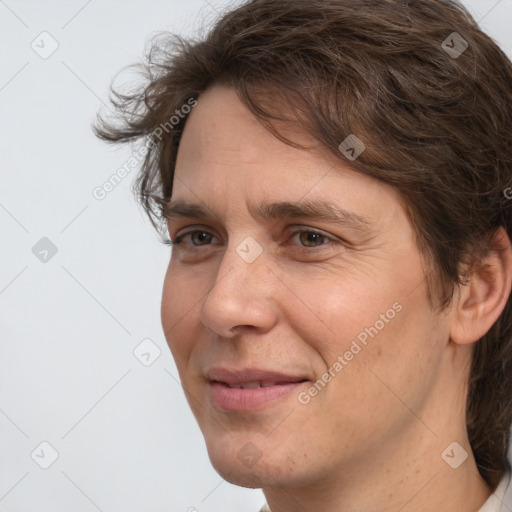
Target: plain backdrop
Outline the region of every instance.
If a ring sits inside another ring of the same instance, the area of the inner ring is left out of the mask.
[[[88,0],[46,1],[0,0],[0,42],[3,50],[0,71],[0,152],[1,172],[0,223],[2,244],[0,274],[1,363],[0,367],[0,510],[4,512],[142,512],[186,511],[213,512],[257,511],[265,499],[260,490],[241,489],[224,481],[210,465],[203,439],[188,406],[160,326],[160,300],[162,283],[170,252],[159,240],[130,192],[135,170],[100,201],[92,193],[129,159],[131,148],[113,148],[94,138],[90,126],[107,95],[112,78],[122,67],[140,60],[148,37],[163,29],[188,36],[206,29],[229,2],[201,0]],[[508,55],[512,57],[512,0],[474,0],[465,2],[484,30],[493,37]]]

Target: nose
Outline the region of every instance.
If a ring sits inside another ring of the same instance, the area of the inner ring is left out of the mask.
[[[233,338],[243,329],[250,329],[264,332],[268,331],[276,324],[278,315],[275,291],[273,284],[273,275],[268,266],[264,252],[253,260],[242,251],[249,246],[227,247],[219,267],[214,284],[206,296],[202,305],[200,316],[202,324],[223,338]]]

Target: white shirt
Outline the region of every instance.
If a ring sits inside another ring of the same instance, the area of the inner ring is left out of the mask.
[[[477,512],[507,512],[512,510],[512,487],[509,486],[511,473],[506,472],[495,491],[486,501],[483,505]],[[260,512],[271,512],[268,506],[265,504],[260,510]]]
[[[476,512],[503,512],[511,510],[510,506],[512,503],[512,490],[509,486],[510,482],[510,473],[506,472],[495,491],[487,500],[481,508]]]

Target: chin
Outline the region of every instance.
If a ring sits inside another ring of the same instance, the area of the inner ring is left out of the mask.
[[[268,485],[269,478],[267,473],[266,479],[261,473],[267,472],[261,466],[257,465],[251,468],[246,466],[237,459],[233,460],[225,456],[217,456],[209,454],[211,464],[217,472],[223,479],[232,484],[237,486],[255,489]]]
[[[236,447],[236,443],[232,443],[228,448],[220,443],[214,443],[212,447],[208,446],[208,453],[211,464],[220,476],[231,484],[243,487],[257,489],[279,486],[287,486],[296,487],[302,484],[302,478],[291,469],[295,466],[293,460],[290,468],[290,458],[285,456],[279,457],[275,450],[270,460],[261,454],[259,458],[253,444],[248,442],[240,449]]]

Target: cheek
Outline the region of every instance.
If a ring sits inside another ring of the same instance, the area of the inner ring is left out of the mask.
[[[357,280],[326,284],[314,303],[314,295],[309,296],[308,309],[303,307],[292,312],[292,304],[288,313],[294,316],[296,331],[311,347],[317,379],[327,378],[329,384],[313,386],[307,391],[311,409],[304,409],[304,428],[309,432],[324,430],[326,438],[339,439],[340,430],[346,438],[356,437],[379,438],[378,430],[392,429],[394,424],[410,420],[410,412],[402,403],[408,404],[413,410],[420,410],[426,399],[430,383],[440,365],[441,345],[435,341],[441,339],[442,331],[429,307],[425,287],[421,285],[413,291],[407,279],[384,273],[380,279]],[[322,321],[315,320],[312,309]]]
[[[323,320],[331,329],[325,338],[312,337],[318,342],[316,349],[321,355],[326,368],[332,368],[335,362],[342,358],[342,364],[336,366],[334,384],[325,396],[343,394],[347,409],[353,414],[375,414],[379,411],[384,416],[388,408],[400,405],[393,394],[388,391],[388,387],[413,404],[420,404],[425,383],[432,379],[439,366],[444,328],[430,308],[425,285],[419,286],[411,293],[414,287],[405,277],[400,280],[396,274],[394,282],[387,277],[378,281],[360,282],[357,287],[346,286],[333,288],[325,297],[326,307]],[[361,403],[367,403],[367,411],[361,410]]]
[[[406,276],[396,269],[404,267],[399,265],[385,265],[381,268],[363,273],[354,271],[348,272],[343,275],[334,275],[330,278],[310,280],[302,278],[295,281],[289,300],[283,301],[287,308],[287,317],[293,320],[294,327],[302,338],[308,342],[321,357],[326,366],[331,366],[338,357],[351,350],[353,355],[348,354],[349,360],[358,360],[360,364],[367,364],[366,359],[381,355],[384,349],[390,356],[400,350],[404,339],[418,338],[412,334],[425,329],[425,325],[431,321],[425,289],[421,286],[411,293],[420,280],[421,268],[413,269],[409,267],[410,273]],[[367,357],[360,357],[367,351]]]
[[[179,313],[176,308],[181,306],[176,299],[176,292],[175,294],[176,286],[180,284],[174,280],[169,267],[164,280],[162,292],[161,313],[161,322],[167,339],[172,332],[173,325],[176,323],[176,318]]]
[[[194,320],[198,314],[199,303],[202,296],[200,287],[196,286],[199,283],[193,283],[184,276],[182,272],[178,273],[173,267],[171,262],[166,274],[163,286],[161,308],[161,321],[165,337],[178,366],[179,367],[182,360],[186,358],[192,347],[190,341],[194,335],[194,325],[198,325]]]

